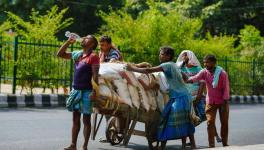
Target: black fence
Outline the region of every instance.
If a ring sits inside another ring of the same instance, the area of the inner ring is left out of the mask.
[[[58,92],[58,88],[65,87],[69,88],[72,83],[73,65],[72,60],[66,60],[56,57],[57,51],[63,42],[51,41],[46,41],[24,40],[18,37],[0,37],[0,94],[3,90],[3,84],[7,84],[11,87],[8,93],[16,93],[17,86],[20,86],[22,90],[26,88],[30,89],[32,94],[32,89],[37,88],[42,88],[44,92],[47,89],[51,89],[54,93]],[[224,68],[228,73],[231,86],[231,93],[239,95],[264,95],[264,62],[253,60],[255,59],[244,61],[246,60],[241,61],[240,58],[228,57],[218,58],[218,64]],[[126,61],[132,62],[136,63],[146,61],[156,65],[158,64],[158,54],[143,53],[138,53],[121,50],[122,53]],[[69,46],[69,50],[72,51],[80,48],[78,44]]]

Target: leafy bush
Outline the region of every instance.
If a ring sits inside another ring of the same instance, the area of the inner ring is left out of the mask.
[[[70,70],[70,62],[66,62],[65,60],[60,60],[56,57],[56,53],[61,43],[57,41],[55,34],[62,29],[68,26],[73,22],[73,18],[69,18],[64,20],[63,17],[67,10],[68,9],[64,9],[59,11],[57,6],[53,6],[45,15],[40,15],[38,11],[32,10],[30,17],[30,21],[26,21],[11,12],[7,12],[9,18],[1,26],[5,27],[5,30],[12,28],[15,32],[19,36],[17,44],[18,53],[17,62],[14,64],[13,58],[14,48],[14,36],[9,36],[3,33],[1,38],[0,45],[2,45],[1,51],[2,51],[5,63],[1,63],[1,68],[5,68],[5,77],[10,77],[13,75],[12,70],[13,65],[18,65],[17,66],[17,72],[18,84],[22,86],[23,88],[30,89],[31,95],[33,87],[39,87],[48,88],[55,89],[59,86],[70,86],[65,82],[69,80]]]
[[[24,37],[28,39],[44,40],[56,40],[56,38],[55,34],[59,31],[73,23],[73,19],[71,18],[70,18],[63,20],[64,18],[63,17],[65,13],[66,13],[68,9],[67,8],[60,11],[59,11],[57,6],[53,6],[45,15],[40,15],[39,12],[33,9],[32,10],[30,17],[29,16],[30,21],[26,21],[21,18],[17,15],[11,12],[7,12],[8,16],[6,23],[7,24],[13,28],[15,32],[19,35]]]
[[[149,9],[139,14],[137,18],[133,19],[132,15],[131,15],[124,9],[117,11],[112,11],[109,13],[100,12],[99,14],[103,19],[106,23],[106,25],[101,27],[100,33],[110,35],[116,45],[120,46],[124,53],[127,51],[136,53],[133,55],[125,57],[129,61],[136,61],[141,60],[153,62],[154,64],[158,63],[157,54],[158,56],[159,47],[165,45],[169,45],[176,49],[176,53],[180,53],[181,50],[188,49],[192,50],[199,55],[204,55],[210,53],[220,56],[232,55],[234,50],[233,45],[235,38],[231,36],[227,36],[223,35],[219,36],[212,36],[209,34],[207,34],[206,39],[201,39],[198,33],[202,25],[201,19],[197,18],[189,18],[182,15],[178,13],[176,9],[169,9],[168,4],[162,3],[154,3],[148,2]],[[149,54],[148,57],[142,58],[142,53]],[[157,56],[150,57],[155,54]]]
[[[238,48],[238,51],[240,51],[241,59],[245,60],[248,59],[254,59],[254,63],[252,64],[251,75],[254,79],[253,81],[255,94],[259,94],[263,92],[264,88],[264,83],[263,79],[264,75],[264,38],[260,35],[260,31],[253,26],[252,25],[248,25],[244,27],[246,28],[240,30],[240,36],[239,34],[241,44]],[[242,70],[242,71],[246,72],[249,70]]]

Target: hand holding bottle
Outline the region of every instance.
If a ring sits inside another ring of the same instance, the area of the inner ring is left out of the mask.
[[[65,34],[66,37],[68,37],[67,43],[68,41],[71,45],[72,44],[77,41],[80,42],[81,42],[82,39],[78,34],[69,32],[70,31],[66,31]]]

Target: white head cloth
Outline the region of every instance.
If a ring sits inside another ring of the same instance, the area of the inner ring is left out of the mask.
[[[183,54],[186,53],[188,58],[189,58],[188,64],[190,65],[197,66],[201,66],[200,62],[199,61],[193,52],[189,50],[183,50],[178,57],[177,62],[176,60],[176,65],[179,67],[181,67],[183,63],[184,59],[183,61]]]

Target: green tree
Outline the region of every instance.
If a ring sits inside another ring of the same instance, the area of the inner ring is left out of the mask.
[[[201,29],[202,23],[201,19],[197,18],[191,18],[181,15],[178,11],[174,9],[170,9],[169,5],[165,3],[155,3],[149,1],[148,5],[149,9],[144,11],[136,19],[124,9],[117,11],[112,11],[108,13],[101,12],[100,15],[107,24],[101,28],[101,33],[110,35],[115,43],[121,47],[125,51],[133,52],[136,54],[132,56],[131,55],[127,56],[127,61],[142,61],[142,59],[145,61],[154,61],[154,63],[158,63],[157,54],[160,46],[165,45],[170,45],[175,48],[178,54],[182,50],[186,49],[190,49],[196,51],[199,55],[203,55],[209,53],[213,53],[219,56],[224,56],[229,55],[233,53],[233,43],[235,38],[222,35],[220,36],[212,36],[209,34],[207,34],[206,39],[202,39],[197,33]],[[153,57],[142,58],[142,53],[156,55]],[[135,53],[139,53],[138,55]]]
[[[32,95],[32,89],[37,86],[40,87],[55,89],[60,85],[58,79],[62,79],[66,78],[62,75],[69,75],[69,69],[63,69],[65,68],[69,68],[69,62],[62,62],[58,61],[55,54],[56,54],[57,49],[51,47],[56,47],[61,44],[58,42],[55,34],[59,32],[59,31],[73,23],[73,18],[68,18],[64,19],[64,15],[68,9],[65,9],[59,11],[57,6],[54,6],[48,11],[44,15],[40,15],[38,11],[32,10],[30,17],[30,21],[26,21],[11,12],[7,12],[8,16],[8,20],[1,25],[6,27],[6,29],[11,28],[19,35],[18,54],[17,62],[10,61],[10,66],[17,65],[17,77],[23,80],[19,80],[18,84],[25,88],[29,88]],[[2,50],[5,58],[9,58],[7,54],[12,54],[13,50],[13,37],[3,36],[5,37],[1,37]],[[58,74],[58,70],[62,71]]]
[[[111,6],[114,9],[119,9],[125,5],[125,0],[99,0],[101,1],[95,0],[88,0],[90,1],[84,0],[73,1],[57,0],[43,0],[39,1],[33,0],[0,0],[0,24],[6,21],[8,17],[5,11],[11,12],[17,15],[25,21],[30,21],[28,17],[30,14],[33,8],[38,11],[40,15],[46,14],[46,11],[55,5],[59,6],[59,10],[62,10],[66,8],[69,8],[65,15],[66,18],[74,18],[75,21],[69,26],[56,34],[59,39],[65,39],[64,34],[66,30],[72,31],[80,34],[81,35],[85,35],[97,32],[99,27],[103,24],[102,20],[96,14],[97,11],[100,10],[107,12]]]
[[[263,12],[264,5],[263,0],[253,0],[255,1],[249,0],[176,0],[170,4],[180,12],[186,16],[193,17],[201,17],[203,20],[203,27],[202,29],[203,33],[209,32],[214,35],[220,35],[221,33],[232,34],[238,35],[240,30],[244,27],[245,24],[249,24],[253,25],[259,29],[264,34],[264,20],[262,16],[264,15],[264,10]]]
[[[27,18],[30,13],[32,8],[34,8],[40,12],[41,13],[45,13],[45,11],[51,8],[55,3],[55,1],[53,0],[43,0],[39,1],[33,0],[1,0],[0,3],[0,23],[4,22],[7,18],[7,15],[3,12],[7,11],[14,12],[12,13],[19,14],[20,17],[24,19]]]
[[[40,15],[38,11],[36,11],[33,8],[30,17],[30,21],[25,21],[20,17],[11,12],[7,12],[8,16],[8,18],[6,22],[8,22],[17,34],[22,36],[28,39],[44,40],[55,40],[56,38],[55,34],[59,32],[59,31],[73,23],[73,19],[72,18],[68,18],[64,20],[64,15],[67,11],[69,9],[64,9],[60,11],[59,11],[57,6],[53,6],[45,15]]]
[[[9,30],[10,28],[11,30],[11,26],[12,26],[10,22],[4,22],[4,23],[0,25],[0,34],[2,34],[4,32]]]
[[[234,65],[234,66],[232,70],[237,78],[236,80],[239,79],[238,82],[239,84],[250,85],[252,86],[252,91],[254,92],[249,94],[262,94],[264,89],[264,81],[262,80],[264,73],[264,37],[260,36],[260,31],[255,27],[251,25],[247,25],[242,29],[240,31],[240,36],[239,34],[240,41],[240,45],[236,48],[239,59],[240,60],[244,61],[243,65],[238,65],[240,64]],[[239,75],[234,73],[239,72]]]

